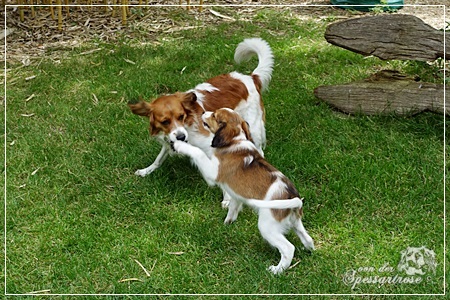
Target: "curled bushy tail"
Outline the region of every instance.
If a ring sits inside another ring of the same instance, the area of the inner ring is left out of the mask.
[[[267,89],[270,82],[273,68],[274,61],[272,51],[268,43],[260,38],[250,38],[246,39],[237,46],[234,57],[235,61],[238,63],[249,60],[255,53],[258,57],[259,62],[257,67],[251,74],[258,75],[262,85],[262,90]]]

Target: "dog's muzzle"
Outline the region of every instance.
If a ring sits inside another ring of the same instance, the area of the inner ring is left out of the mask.
[[[177,129],[173,131],[169,134],[169,138],[171,142],[180,141],[187,142],[188,140],[188,134],[184,127],[178,127]]]
[[[182,133],[180,133],[176,135],[176,139],[180,141],[185,141],[186,139],[186,135]]]

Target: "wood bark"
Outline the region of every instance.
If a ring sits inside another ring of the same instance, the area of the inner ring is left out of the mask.
[[[447,49],[444,49],[444,32],[431,27],[415,16],[400,14],[388,14],[390,15],[369,16],[358,18],[354,18],[330,24],[327,28],[325,34],[325,38],[329,43],[366,56],[372,55],[384,60],[394,59],[405,60],[432,61],[438,58],[443,58],[450,59],[450,34],[447,34],[445,38]]]
[[[377,73],[365,80],[341,85],[321,86],[315,89],[314,93],[316,97],[341,111],[352,114],[383,115],[395,113],[401,115],[410,115],[425,111],[429,111],[437,113],[450,115],[450,109],[445,107],[444,94],[450,95],[450,88],[444,89],[444,84],[438,84],[422,82],[416,82],[413,78],[403,75],[396,71],[382,71]]]

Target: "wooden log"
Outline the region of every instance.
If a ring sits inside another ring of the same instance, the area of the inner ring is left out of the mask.
[[[369,16],[349,19],[331,24],[326,28],[325,37],[328,42],[346,49],[366,56],[373,55],[384,60],[394,59],[405,60],[432,61],[438,58],[443,58],[450,59],[450,34],[447,34],[445,39],[447,47],[444,50],[444,32],[431,27],[415,16],[400,14],[385,14],[387,15]]]
[[[444,105],[444,85],[424,82],[416,82],[413,78],[403,75],[396,71],[381,71],[364,80],[341,85],[321,86],[315,89],[314,93],[316,97],[341,111],[352,114],[381,115],[391,114],[406,115],[410,115],[425,111],[429,111],[442,114],[450,115],[450,109]],[[447,95],[450,95],[450,88],[446,87],[445,91]]]

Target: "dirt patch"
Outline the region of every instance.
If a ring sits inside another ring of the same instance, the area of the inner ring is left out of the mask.
[[[2,24],[6,16],[7,30],[2,32],[7,35],[7,58],[10,63],[20,62],[26,65],[32,60],[41,57],[50,50],[69,49],[83,45],[86,41],[115,41],[126,36],[132,38],[137,31],[146,32],[146,36],[150,37],[181,30],[187,30],[199,24],[212,25],[233,20],[232,16],[221,13],[214,8],[205,6],[201,12],[193,6],[189,11],[179,7],[152,7],[146,8],[130,6],[130,13],[127,18],[127,26],[122,25],[121,12],[118,7],[114,13],[112,7],[96,6],[74,7],[70,8],[70,14],[63,8],[63,29],[59,31],[57,22],[51,15],[49,7],[35,7],[34,12],[29,8],[24,10],[25,21],[21,23],[18,7],[9,7],[0,14]],[[277,10],[291,10],[297,17],[302,19],[335,17],[339,19],[361,16],[369,13],[350,11],[331,6],[329,0],[290,0],[286,1],[264,0],[217,0],[204,2],[208,4],[229,5],[249,5],[231,8],[243,19],[251,20],[257,12],[264,5],[296,4],[296,7],[287,7],[273,6]],[[448,25],[444,19],[444,6],[425,7],[416,5],[441,5],[446,0],[404,0],[405,7],[397,12],[416,15],[435,28],[441,29]],[[151,4],[168,4],[177,5],[179,0],[152,1]],[[5,4],[11,4],[17,2],[9,0]],[[134,0],[130,4],[138,4],[139,0]],[[5,60],[5,53],[2,53],[1,61]],[[198,4],[200,1],[192,0],[192,4]],[[4,44],[3,37],[0,42]]]

